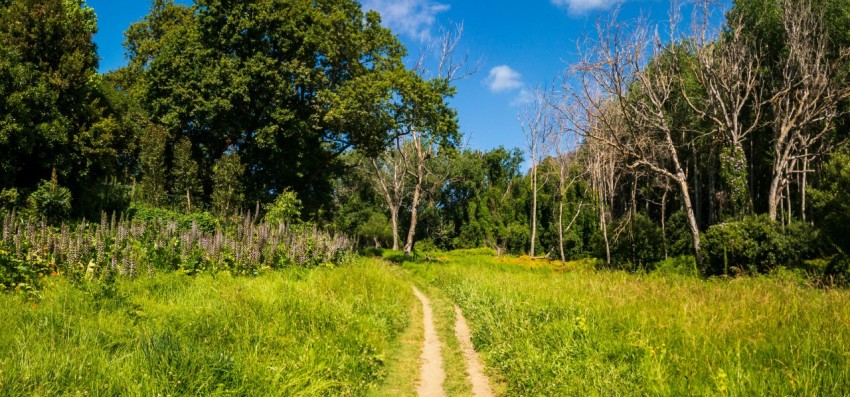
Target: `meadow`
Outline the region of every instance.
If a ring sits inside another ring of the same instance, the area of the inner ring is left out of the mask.
[[[26,294],[0,294],[0,317],[4,320],[0,336],[0,395],[110,395],[133,396],[179,395],[289,395],[320,396],[363,395],[383,379],[387,354],[408,323],[413,296],[401,270],[373,260],[358,260],[346,267],[305,269],[295,268],[265,272],[255,277],[235,277],[226,272],[188,276],[175,272],[144,276],[134,280],[119,278],[111,284],[99,282],[70,284],[65,277],[53,277],[46,282],[38,300]]]
[[[584,262],[559,263],[506,256],[498,257],[483,249],[430,254],[408,262],[398,253],[385,252],[385,258],[359,257],[339,266],[289,267],[246,276],[225,271],[190,274],[160,271],[139,277],[72,281],[61,275],[45,276],[37,295],[23,291],[0,293],[0,317],[5,321],[0,336],[0,395],[193,395],[414,396],[421,343],[421,309],[411,293],[414,284],[431,297],[447,376],[443,386],[448,396],[467,396],[471,393],[456,340],[453,336],[454,303],[463,309],[498,396],[601,395],[822,395],[837,396],[850,394],[850,291],[809,286],[804,279],[776,275],[710,279],[672,274],[594,270]]]
[[[814,288],[792,278],[773,277],[745,277],[734,279],[706,279],[666,274],[637,274],[543,265],[537,261],[488,255],[477,251],[449,253],[433,263],[409,263],[405,265],[418,281],[440,289],[462,308],[472,327],[474,347],[482,353],[492,374],[502,382],[507,396],[597,395],[720,395],[743,396],[768,395],[847,395],[850,391],[850,291]]]

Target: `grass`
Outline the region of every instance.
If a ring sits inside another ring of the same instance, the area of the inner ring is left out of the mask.
[[[492,371],[505,383],[505,396],[549,395],[846,395],[850,393],[850,293],[845,290],[821,290],[773,278],[742,278],[731,280],[709,280],[673,275],[637,275],[618,272],[573,271],[536,265],[522,259],[497,259],[478,251],[445,254],[441,263],[405,263],[417,279],[443,291],[461,306],[473,330],[473,341]]]
[[[201,275],[192,277],[176,274],[159,274],[134,280],[119,280],[112,284],[96,283],[74,286],[54,276],[35,302],[17,294],[0,294],[0,316],[4,323],[0,338],[0,395],[289,395],[362,395],[376,388],[386,374],[385,362],[408,325],[414,298],[402,271],[374,260],[361,260],[351,266],[310,270],[296,269],[268,272],[254,278]]]

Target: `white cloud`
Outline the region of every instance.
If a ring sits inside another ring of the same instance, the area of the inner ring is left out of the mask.
[[[516,71],[507,65],[501,65],[492,68],[484,82],[489,87],[490,91],[495,93],[506,92],[521,88],[524,86],[521,74]]]
[[[515,98],[510,102],[510,106],[523,106],[531,103],[535,101],[535,96],[534,92],[526,88],[522,88]]]
[[[381,14],[383,24],[388,27],[395,33],[405,35],[413,39],[424,40],[431,37],[431,28],[435,24],[437,14],[449,10],[450,6],[446,4],[438,3],[428,0],[364,0],[363,5],[364,9],[374,10]]]
[[[553,5],[567,8],[568,12],[575,15],[582,14],[595,10],[602,10],[607,9],[621,1],[619,0],[550,0]]]

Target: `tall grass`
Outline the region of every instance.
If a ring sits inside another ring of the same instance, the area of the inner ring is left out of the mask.
[[[37,301],[20,294],[0,294],[0,316],[3,320],[3,330],[0,334],[0,395],[110,395],[145,396],[168,395],[282,395],[326,396],[363,395],[382,379],[386,355],[408,323],[410,310],[414,302],[409,284],[398,269],[374,261],[358,260],[355,264],[336,268],[290,268],[249,278],[207,274],[191,277],[173,273],[131,280],[121,277],[114,283],[72,283],[63,277],[49,277]]]
[[[680,276],[638,275],[615,272],[557,272],[544,267],[529,268],[485,255],[449,255],[442,264],[405,264],[422,280],[442,289],[458,302],[472,325],[475,346],[482,352],[489,366],[506,380],[507,396],[589,395],[850,395],[850,293],[845,290],[822,290],[770,278],[741,278],[733,280],[705,280]]]

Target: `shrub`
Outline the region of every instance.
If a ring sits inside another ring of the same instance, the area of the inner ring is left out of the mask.
[[[30,215],[36,219],[43,217],[52,223],[57,223],[68,218],[71,211],[71,193],[69,189],[61,186],[54,179],[49,181],[45,180],[40,181],[37,188],[28,198],[28,204]]]
[[[0,210],[7,211],[13,210],[17,207],[19,199],[19,195],[16,188],[9,188],[0,190]]]
[[[791,242],[777,222],[772,221],[765,215],[745,217],[743,221],[712,225],[704,235],[702,247],[703,257],[703,272],[707,275],[715,275],[728,274],[733,271],[756,273],[765,273],[778,266],[792,264],[794,257]]]
[[[654,271],[663,274],[677,274],[681,275],[694,276],[698,275],[698,272],[694,256],[688,255],[681,255],[683,256],[670,257],[654,264]]]
[[[266,206],[266,210],[265,221],[272,224],[287,223],[297,220],[301,214],[302,204],[301,200],[297,197],[296,193],[290,190],[285,190],[277,196],[272,204]]]

